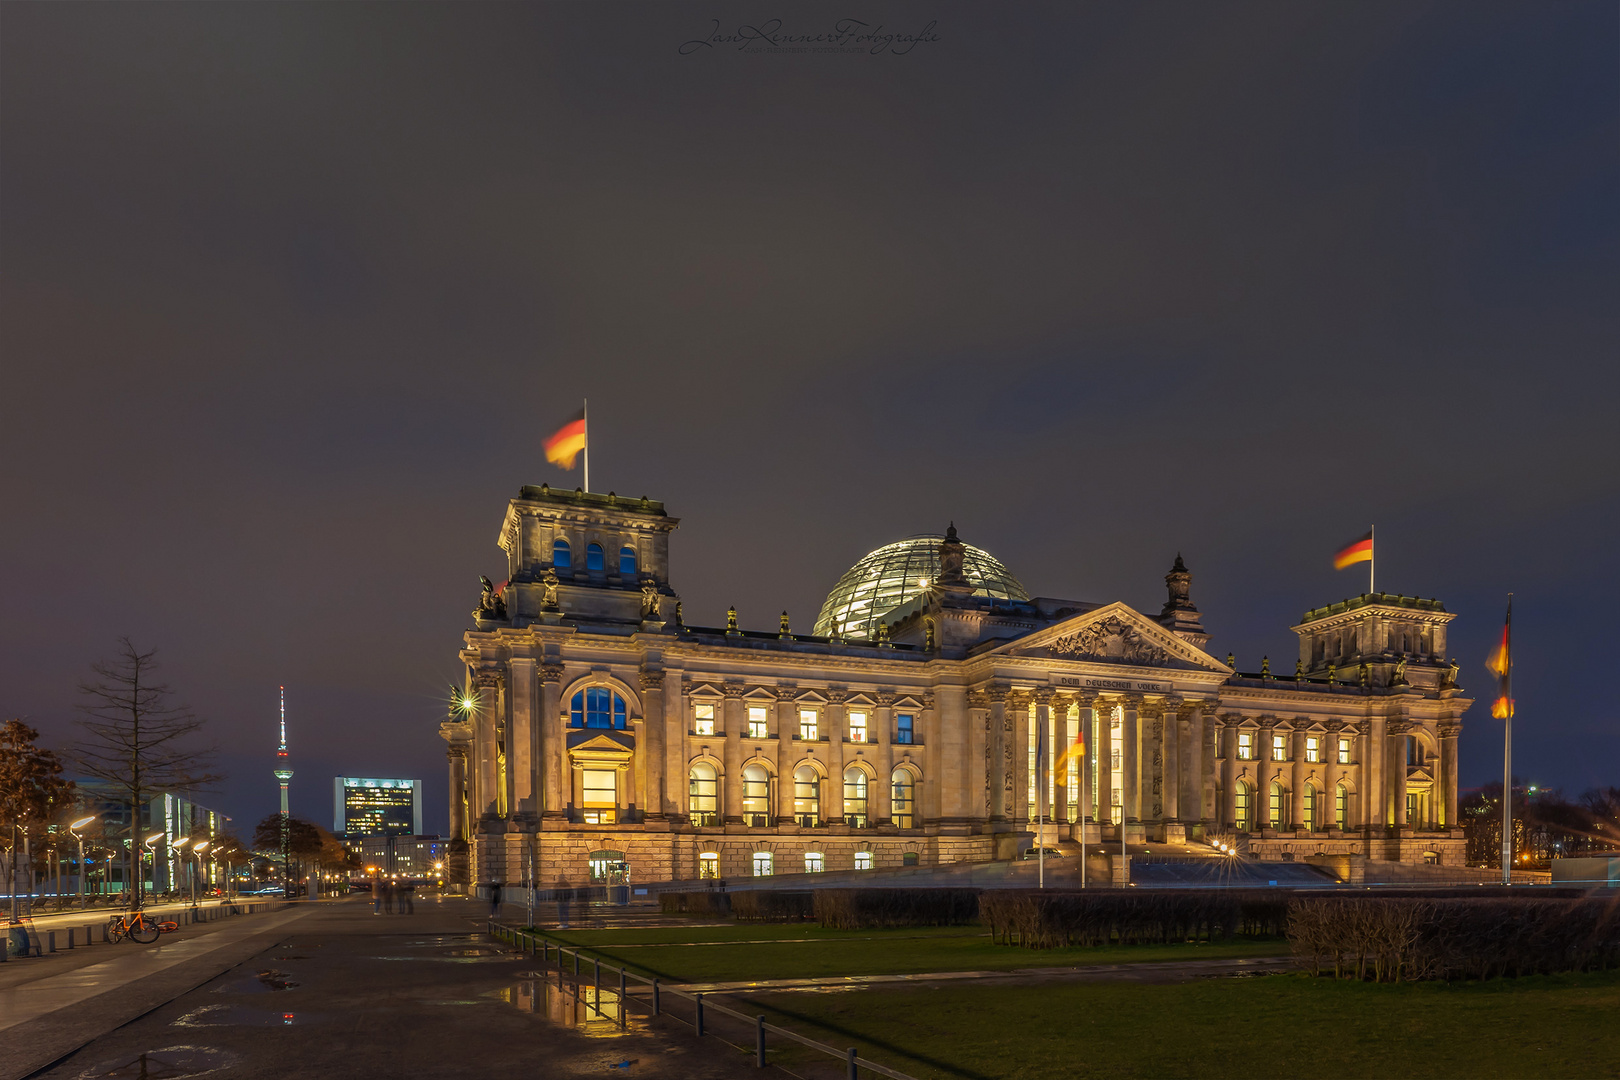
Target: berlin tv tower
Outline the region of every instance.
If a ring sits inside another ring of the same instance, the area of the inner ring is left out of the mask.
[[[285,719],[285,687],[280,686],[280,739],[277,753],[278,763],[282,767],[275,769],[273,774],[280,783],[281,815],[284,821],[290,816],[289,803],[289,783],[294,771],[285,767],[288,763],[288,754]]]

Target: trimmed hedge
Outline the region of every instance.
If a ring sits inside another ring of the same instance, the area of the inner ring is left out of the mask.
[[[684,892],[666,892],[659,894],[660,907],[663,913],[668,915],[677,914],[729,917],[731,913],[730,895],[724,892],[709,890]]]
[[[1263,890],[1129,891],[1064,892],[1051,890],[992,890],[979,895],[980,917],[998,943],[1034,948],[1175,942],[1226,939],[1239,932],[1251,936],[1280,935],[1287,923],[1288,907],[1286,893]]]
[[[738,920],[769,922],[791,922],[807,920],[814,918],[813,894],[808,891],[763,890],[749,890],[731,894],[731,915]]]
[[[1288,936],[1295,955],[1316,974],[1332,973],[1334,977],[1394,982],[1430,979],[1462,979],[1597,970],[1620,966],[1620,907],[1603,900],[1562,900],[1537,897],[1445,899],[1375,897],[1301,899],[1289,904]]]
[[[958,925],[976,922],[979,916],[979,894],[978,890],[937,888],[911,889],[851,888],[847,889],[819,889],[814,892],[814,915],[823,927],[839,929],[864,929]]]

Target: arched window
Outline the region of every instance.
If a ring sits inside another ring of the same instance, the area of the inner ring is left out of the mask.
[[[570,726],[577,728],[610,728],[625,730],[627,723],[627,706],[623,697],[606,687],[586,687],[572,696],[570,707]]]
[[[910,770],[903,768],[896,768],[891,775],[891,820],[897,828],[910,829],[916,827],[914,807],[914,777]]]
[[[1249,784],[1239,780],[1235,785],[1234,796],[1234,825],[1240,831],[1251,831],[1253,826],[1252,808],[1252,790]]]
[[[604,552],[601,545],[593,542],[588,545],[586,568],[588,572],[603,572],[605,568]]]
[[[619,572],[621,577],[634,578],[638,572],[637,556],[635,551],[632,547],[626,546],[621,548],[619,555]]]
[[[1280,783],[1272,782],[1269,789],[1268,814],[1268,826],[1274,829],[1279,828],[1283,823],[1283,790]]]
[[[760,851],[752,854],[752,865],[753,875],[757,877],[764,876],[773,876],[773,860],[772,853]]]
[[[571,549],[567,541],[562,538],[557,538],[553,545],[553,564],[556,569],[562,570],[571,569]]]
[[[743,768],[743,806],[742,813],[744,824],[753,827],[768,827],[770,823],[769,784],[769,773],[763,765],[755,763]]]
[[[1303,811],[1304,819],[1303,823],[1308,830],[1317,831],[1319,827],[1317,816],[1317,791],[1313,785],[1307,784],[1303,794]]]
[[[843,779],[843,814],[846,824],[855,828],[866,828],[868,824],[868,779],[866,773],[858,767],[851,767],[845,771]]]
[[[707,852],[699,854],[699,879],[719,879],[719,853]]]
[[[810,765],[801,765],[794,771],[794,815],[795,823],[802,827],[812,827],[819,824],[819,775]]]
[[[1336,827],[1343,832],[1347,826],[1347,790],[1344,784],[1338,784],[1335,790],[1335,817]]]
[[[806,873],[820,873],[824,871],[825,867],[824,854],[818,851],[807,851],[804,856]]]
[[[689,814],[692,825],[710,826],[719,824],[718,801],[718,782],[716,770],[708,762],[696,762],[691,768],[689,776]]]

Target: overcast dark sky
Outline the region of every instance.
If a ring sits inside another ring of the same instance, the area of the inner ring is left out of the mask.
[[[429,831],[445,827],[441,703],[482,572],[499,577],[503,504],[525,483],[579,483],[544,461],[539,440],[589,396],[594,488],[663,499],[683,523],[673,540],[673,578],[690,622],[716,622],[733,602],[745,626],[772,628],[784,606],[805,630],[838,574],[872,546],[954,521],[1040,595],[1129,603],[1156,614],[1169,562],[1184,552],[1217,654],[1291,670],[1300,612],[1364,590],[1364,567],[1335,574],[1330,552],[1376,522],[1381,587],[1445,601],[1465,687],[1485,698],[1484,658],[1515,590],[1519,773],[1570,790],[1620,781],[1615,544],[1620,504],[1620,103],[1614,3],[910,5],[861,1],[824,9],[807,5],[5,4],[0,9],[0,283],[4,367],[0,494],[0,710],[68,740],[77,680],[125,634],[160,649],[172,683],[211,721],[233,782],[209,801],[245,823],[271,810],[276,685],[287,684],[296,813],[328,821],[335,773],[424,777]],[[681,43],[775,17],[787,32],[823,32],[843,17],[934,37],[903,53],[796,53]],[[1463,784],[1500,777],[1501,727],[1477,704],[1464,720]]]

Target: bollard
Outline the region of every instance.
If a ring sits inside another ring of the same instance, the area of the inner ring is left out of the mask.
[[[56,930],[48,930],[46,934],[47,947],[44,951],[49,954],[53,954],[57,951],[56,940]]]
[[[658,979],[654,978],[652,984],[652,1012],[654,1016],[660,1015],[660,988]]]
[[[574,968],[573,973],[577,980],[579,973],[579,954],[578,949],[575,949],[573,954]]]
[[[694,995],[694,999],[696,1004],[696,1020],[695,1024],[697,1036],[702,1037],[704,1033],[703,998],[703,994],[699,993]]]
[[[764,1068],[766,1064],[766,1039],[765,1016],[761,1013],[757,1018],[756,1053],[756,1068]]]
[[[599,1007],[600,999],[600,987],[601,965],[600,958],[596,957],[594,963],[594,988],[596,995],[596,999]]]
[[[75,948],[75,938],[76,928],[70,927],[66,930],[67,936],[67,947],[70,951]]]
[[[847,1075],[850,1080],[858,1080],[857,1065],[856,1061],[857,1057],[857,1048],[849,1047],[847,1056],[848,1070]]]
[[[627,1022],[626,981],[625,969],[621,966],[619,970],[619,1018],[621,1027],[625,1026]]]

